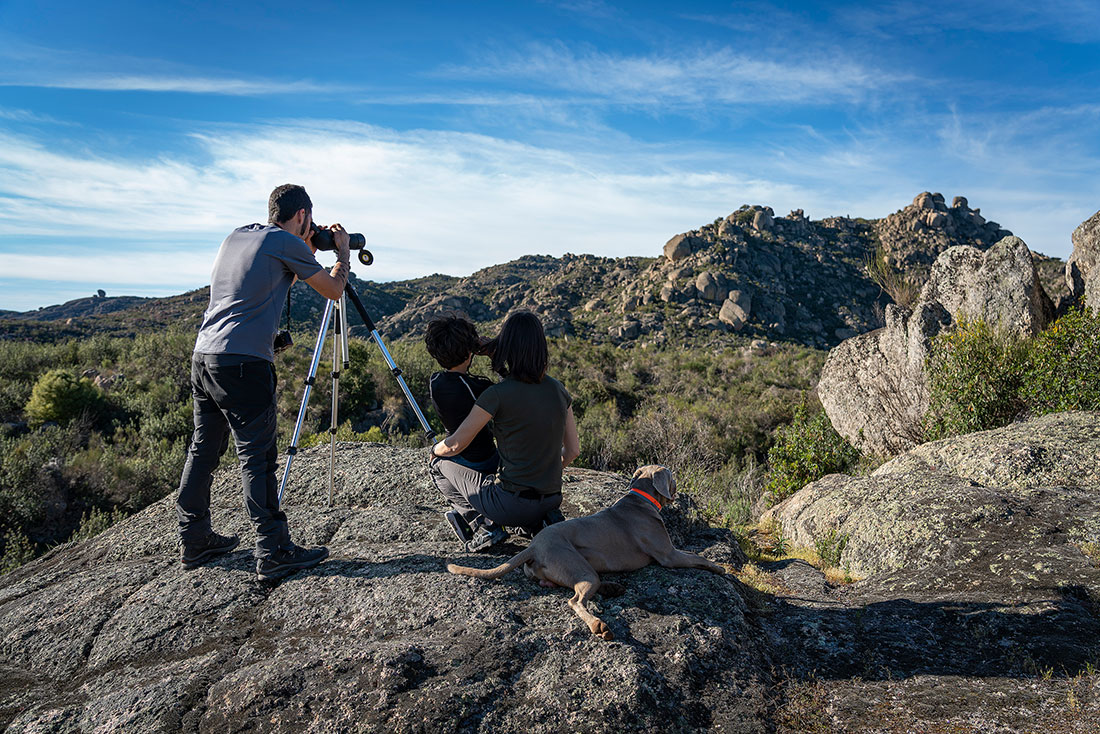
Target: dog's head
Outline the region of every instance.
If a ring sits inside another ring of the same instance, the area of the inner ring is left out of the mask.
[[[676,480],[668,469],[659,465],[646,465],[636,470],[631,480],[630,487],[658,494],[664,497],[669,501],[674,501],[676,494]]]

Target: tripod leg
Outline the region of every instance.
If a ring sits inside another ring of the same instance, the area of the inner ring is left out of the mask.
[[[425,433],[426,439],[430,440],[435,434],[404,380],[401,371],[396,365],[388,351],[373,321],[367,313],[360,299],[349,282],[345,287],[345,293],[351,300],[366,326],[370,330],[371,336],[380,349],[384,358],[418,419]]]
[[[346,319],[345,310],[346,302],[343,295],[336,304],[336,312],[334,322],[332,361],[332,388],[330,434],[330,466],[328,493],[328,506],[332,507],[334,492],[335,451],[335,440],[339,425],[338,418],[338,404],[340,368],[346,357],[346,351],[343,347],[346,343]]]
[[[335,302],[328,299],[323,315],[314,352],[306,381],[301,405],[292,438],[291,445],[287,450],[287,457],[283,476],[278,495],[278,499],[280,506],[288,481],[292,460],[297,451],[300,434],[304,420],[310,393],[315,380],[316,373],[325,337]]]

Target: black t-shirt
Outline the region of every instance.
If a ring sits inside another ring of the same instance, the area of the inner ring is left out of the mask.
[[[566,416],[573,400],[563,385],[552,377],[544,376],[539,384],[530,384],[508,377],[484,391],[477,401],[477,405],[493,416],[491,424],[500,456],[501,467],[497,476],[504,488],[513,492],[533,490],[543,495],[551,495],[561,491],[562,479],[562,449]]]
[[[442,420],[448,435],[453,434],[469,414],[477,399],[483,392],[494,384],[486,378],[478,376],[450,371],[438,371],[431,376],[429,384],[431,402]],[[496,451],[492,435],[487,425],[474,438],[460,456],[471,462],[481,462],[491,457]]]

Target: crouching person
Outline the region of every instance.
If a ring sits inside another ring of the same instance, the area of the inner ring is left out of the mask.
[[[541,322],[531,312],[517,312],[506,318],[492,355],[492,368],[504,379],[481,392],[469,413],[454,432],[433,446],[430,468],[437,485],[456,509],[465,506],[476,512],[473,536],[467,545],[469,551],[484,550],[508,538],[505,526],[518,527],[533,535],[544,526],[563,519],[560,511],[563,468],[579,456],[579,441],[569,393],[560,382],[547,375],[548,350]],[[501,464],[496,475],[483,473],[448,459],[460,455],[490,422]]]
[[[449,436],[453,435],[470,413],[480,395],[493,384],[489,379],[469,373],[475,354],[483,353],[487,343],[479,337],[473,323],[458,316],[448,316],[430,321],[425,334],[425,345],[429,353],[444,369],[433,374],[428,382],[430,399]],[[447,521],[461,542],[468,545],[483,526],[491,525],[445,477],[437,468],[431,471],[433,479],[453,508],[444,514]],[[477,475],[491,475],[497,472],[499,459],[493,437],[487,425],[483,426],[460,453],[439,461],[452,462]],[[480,484],[480,478],[469,478],[467,484]]]

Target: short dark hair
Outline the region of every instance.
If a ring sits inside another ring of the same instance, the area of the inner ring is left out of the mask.
[[[443,368],[450,369],[464,362],[472,353],[478,350],[480,342],[475,326],[468,320],[456,314],[448,314],[442,317],[434,319],[428,324],[425,336],[425,344],[428,352]]]
[[[510,376],[525,383],[538,384],[546,372],[548,364],[548,347],[541,322],[536,315],[528,311],[519,311],[510,315],[505,321],[500,332],[492,359],[492,369],[503,377]]]
[[[269,224],[278,224],[289,221],[299,210],[304,209],[308,212],[312,213],[312,202],[303,186],[292,184],[284,184],[274,189],[269,198]]]

